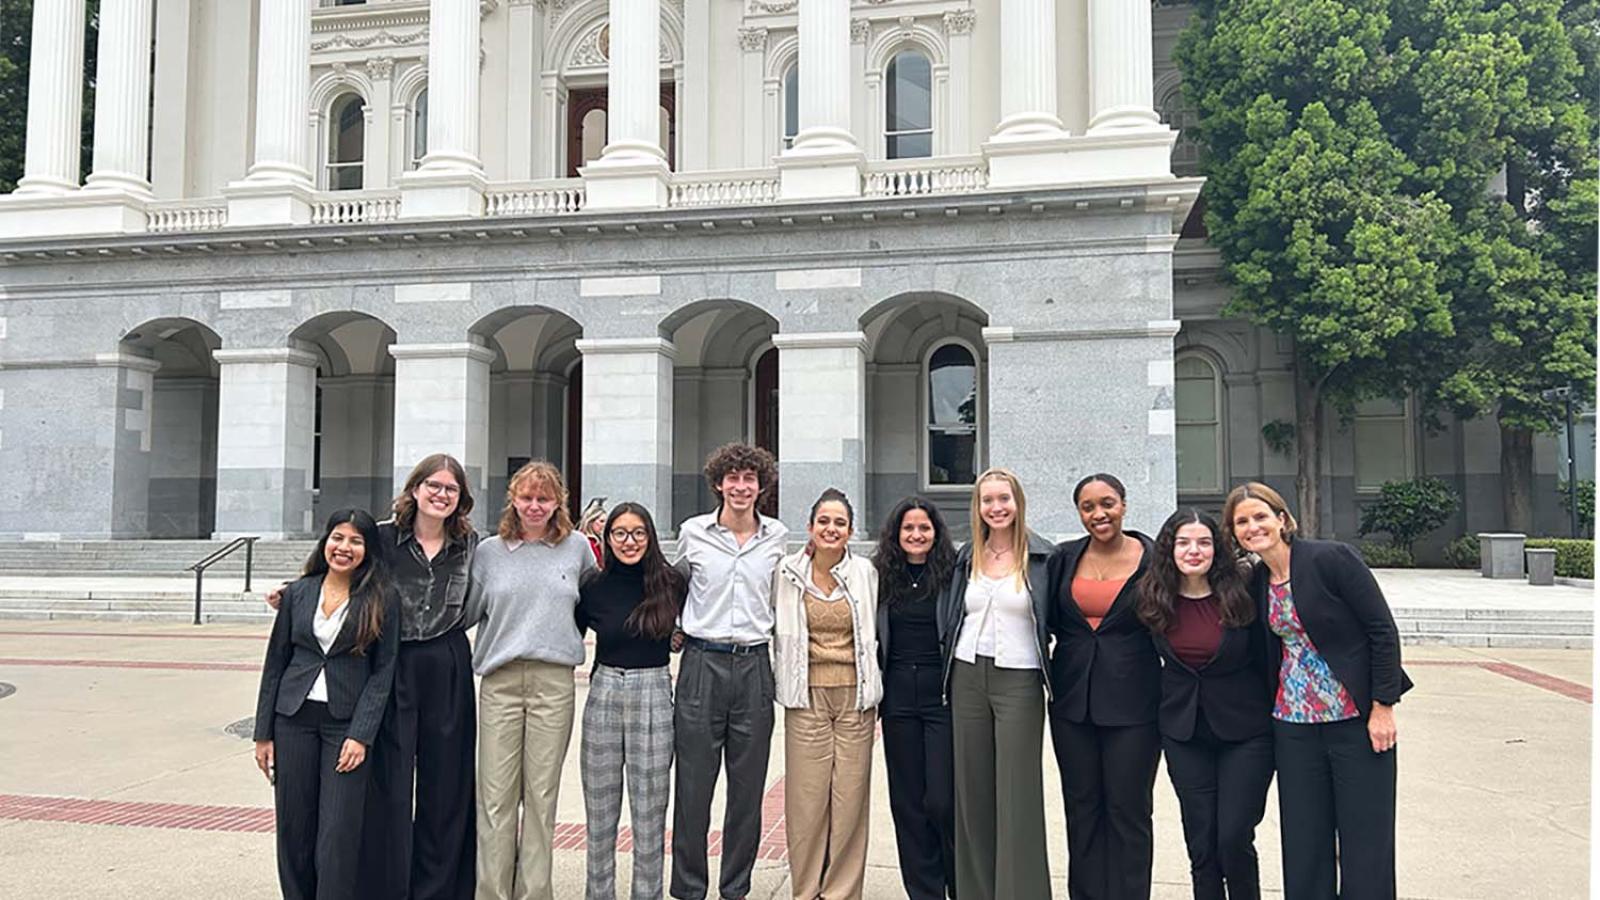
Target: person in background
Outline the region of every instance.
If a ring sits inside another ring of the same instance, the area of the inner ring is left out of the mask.
[[[574,618],[581,578],[597,567],[586,538],[576,533],[567,510],[567,492],[558,470],[548,462],[532,461],[512,475],[497,535],[481,543],[473,561],[465,622],[479,627],[472,664],[481,677],[478,756],[478,900],[553,900],[552,861],[555,816],[562,769],[571,734],[575,706],[574,669],[584,661],[585,649]]]
[[[604,565],[604,536],[603,531],[607,516],[603,498],[594,498],[585,507],[578,519],[577,530],[589,541],[598,565]]]
[[[777,700],[785,709],[785,815],[792,893],[796,900],[860,897],[864,887],[869,828],[870,778],[878,703],[883,692],[876,645],[877,573],[870,562],[851,553],[848,547],[853,528],[853,507],[844,493],[829,487],[813,503],[808,526],[809,542],[804,550],[784,558],[774,573],[772,591],[775,620],[773,654]]]
[[[878,647],[885,692],[879,707],[891,811],[894,823],[902,882],[910,900],[944,900],[955,887],[954,778],[951,713],[943,701],[940,640],[937,616],[939,600],[953,574],[957,555],[939,508],[923,497],[908,497],[897,504],[882,527],[873,559],[879,584]]]
[[[1412,684],[1401,665],[1401,646],[1392,613],[1374,577],[1358,553],[1346,544],[1297,537],[1297,522],[1276,490],[1254,481],[1231,490],[1222,514],[1233,551],[1255,553],[1260,559],[1250,586],[1258,611],[1268,628],[1268,652],[1277,670],[1272,711],[1285,895],[1296,900],[1392,900],[1396,895],[1395,834],[1397,774],[1397,728],[1393,708]]]
[[[394,614],[375,521],[363,510],[346,509],[332,513],[301,578],[285,587],[268,641],[258,695],[254,731],[256,764],[274,787],[278,868],[281,891],[287,900],[350,900],[368,893],[358,888],[358,866],[370,766],[363,765],[377,734],[392,685],[398,642],[398,617]]]
[[[1274,765],[1271,732],[1272,671],[1266,651],[1266,630],[1247,589],[1239,562],[1223,550],[1226,544],[1215,519],[1196,508],[1178,510],[1160,529],[1148,567],[1138,586],[1137,616],[1150,631],[1163,664],[1159,724],[1168,772],[1179,801],[1195,900],[1259,900],[1261,893],[1254,833],[1263,816]]]
[[[582,583],[576,614],[579,632],[594,631],[597,650],[583,715],[580,760],[587,833],[586,900],[614,900],[617,832],[625,777],[630,805],[633,855],[631,898],[657,900],[663,896],[664,847],[673,749],[673,704],[669,657],[671,640],[687,586],[684,576],[663,557],[652,517],[642,505],[626,501],[614,507],[603,523],[606,557],[601,570]]]
[[[1075,487],[1073,500],[1087,535],[1058,545],[1049,563],[1050,624],[1055,640],[1049,672],[1055,695],[1050,711],[1051,735],[1062,781],[1068,836],[1068,891],[1072,900],[1149,900],[1153,859],[1153,792],[1161,746],[1156,716],[1160,698],[1160,664],[1148,632],[1136,615],[1137,583],[1148,565],[1153,545],[1147,536],[1123,529],[1127,492],[1118,478],[1104,473],[1084,477]]]

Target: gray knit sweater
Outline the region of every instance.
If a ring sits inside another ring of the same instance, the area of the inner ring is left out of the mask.
[[[511,660],[528,659],[570,666],[582,665],[586,652],[574,620],[574,610],[579,597],[579,582],[585,572],[596,567],[589,541],[574,531],[554,546],[541,542],[509,544],[498,536],[481,542],[474,557],[465,614],[466,627],[478,626],[472,666],[478,675],[487,675]]]

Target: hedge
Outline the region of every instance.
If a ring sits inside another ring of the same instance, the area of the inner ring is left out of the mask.
[[[1526,541],[1525,546],[1529,549],[1556,549],[1555,571],[1558,576],[1585,579],[1594,579],[1594,541],[1581,539],[1557,539],[1535,538]]]

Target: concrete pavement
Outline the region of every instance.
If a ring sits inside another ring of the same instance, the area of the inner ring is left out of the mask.
[[[252,715],[264,626],[0,621],[0,681],[16,691],[0,698],[0,898],[269,898],[277,896],[270,825],[271,790],[251,763],[251,743],[228,728]],[[1591,655],[1583,650],[1487,650],[1413,646],[1405,658],[1418,687],[1400,706],[1399,884],[1402,897],[1430,900],[1558,899],[1588,897]],[[575,734],[564,772],[558,820],[566,826],[555,858],[558,898],[583,897],[582,807]],[[1188,897],[1187,868],[1175,798],[1164,772],[1156,787],[1156,898]],[[872,829],[867,899],[901,898],[880,752],[873,778]],[[770,852],[757,869],[755,897],[789,897],[781,834],[782,736],[780,713],[768,782]],[[1047,741],[1042,749],[1055,896],[1064,897],[1065,838],[1057,772]],[[1265,884],[1274,897],[1280,882],[1275,798],[1258,836]],[[627,858],[619,859],[619,882],[626,891]]]

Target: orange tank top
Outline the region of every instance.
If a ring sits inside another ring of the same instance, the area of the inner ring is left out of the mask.
[[[1103,619],[1109,612],[1116,598],[1126,583],[1126,579],[1112,580],[1097,580],[1074,576],[1071,585],[1072,596],[1092,629],[1098,629]]]

